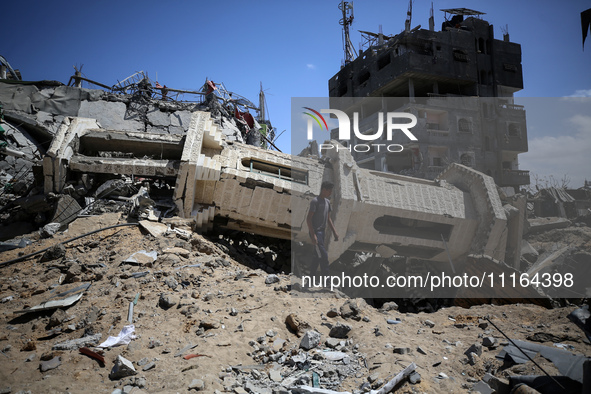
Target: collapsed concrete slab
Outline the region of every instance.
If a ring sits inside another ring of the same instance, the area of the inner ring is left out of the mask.
[[[328,243],[329,259],[334,261],[346,251],[375,251],[377,247],[386,246],[399,254],[437,261],[447,261],[469,253],[485,254],[499,260],[504,257],[507,235],[506,226],[507,218],[492,178],[462,165],[452,164],[434,181],[361,169],[346,149],[327,151],[324,159],[295,157],[290,155],[226,141],[223,134],[207,112],[198,111],[193,113],[186,136],[102,129],[94,119],[69,117],[64,120],[44,160],[45,192],[61,192],[65,185],[88,173],[119,174],[150,178],[166,178],[173,181],[174,187],[172,198],[182,218],[193,218],[195,228],[210,228],[215,220],[220,226],[272,237],[308,242],[308,233],[305,220],[310,201],[318,192],[323,181],[331,179],[336,185],[333,202],[334,220],[343,241]]]

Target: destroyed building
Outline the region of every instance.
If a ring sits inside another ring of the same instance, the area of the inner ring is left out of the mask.
[[[436,31],[432,9],[428,29],[410,28],[410,10],[405,31],[393,36],[362,31],[364,46],[357,57],[346,55],[345,65],[329,81],[328,86],[330,98],[377,97],[387,98],[392,97],[407,98],[405,104],[392,109],[378,100],[368,102],[364,105],[343,108],[348,114],[357,110],[365,120],[360,126],[362,132],[371,134],[380,111],[403,111],[415,114],[419,123],[412,129],[419,141],[411,141],[401,138],[391,141],[404,145],[405,151],[394,155],[374,150],[353,153],[356,161],[365,168],[411,175],[433,180],[451,162],[461,163],[493,177],[497,185],[516,188],[529,184],[529,171],[519,169],[518,155],[528,150],[526,121],[524,107],[514,103],[513,94],[523,88],[523,80],[520,44],[511,42],[506,31],[501,40],[495,38],[493,25],[482,19],[482,12],[461,8],[444,10],[446,17],[440,31]]]
[[[442,261],[447,259],[444,242],[449,242],[451,257],[457,257],[472,251],[503,259],[506,239],[506,216],[492,179],[461,165],[450,166],[437,182],[360,169],[346,150],[331,158],[331,168],[320,166],[317,159],[293,158],[289,155],[260,149],[241,144],[227,144],[207,112],[195,112],[185,138],[147,133],[133,133],[100,129],[94,120],[83,118],[68,118],[62,124],[44,160],[45,193],[61,193],[66,185],[91,174],[113,174],[174,179],[173,199],[178,209],[179,216],[194,220],[196,228],[204,228],[215,219],[223,227],[279,238],[307,241],[307,229],[304,223],[309,202],[324,179],[330,179],[336,184],[335,203],[336,225],[344,235],[344,242],[330,246],[331,260],[336,260],[345,250],[374,251],[378,245],[389,246],[405,254]],[[96,151],[110,152],[115,150],[131,154],[134,158],[97,156]],[[161,151],[159,160],[138,158],[143,154]]]

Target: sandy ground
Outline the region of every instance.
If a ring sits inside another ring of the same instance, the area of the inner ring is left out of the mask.
[[[358,299],[359,312],[355,318],[327,317],[328,311],[349,301],[337,294],[326,294],[322,297],[295,297],[289,289],[291,277],[278,271],[279,283],[265,284],[269,273],[259,252],[236,239],[233,246],[215,242],[195,234],[188,240],[174,233],[155,238],[138,227],[122,227],[98,233],[67,244],[64,257],[42,262],[40,255],[0,268],[0,299],[14,297],[0,305],[0,392],[62,393],[101,392],[110,393],[127,385],[141,386],[133,392],[166,393],[187,392],[194,379],[203,379],[204,392],[240,392],[246,375],[256,383],[258,374],[251,369],[260,370],[259,384],[270,389],[280,387],[268,379],[267,373],[276,368],[285,379],[294,369],[285,364],[257,361],[252,356],[255,350],[250,342],[264,336],[267,344],[279,339],[287,341],[281,350],[286,355],[295,354],[301,340],[286,324],[286,316],[293,314],[321,334],[321,350],[332,326],[342,322],[353,327],[339,349],[349,354],[359,369],[338,378],[338,390],[353,392],[369,379],[386,382],[413,361],[422,379],[418,384],[405,383],[395,392],[410,393],[468,392],[488,371],[501,379],[513,374],[542,375],[531,362],[503,369],[503,361],[495,358],[507,340],[492,326],[479,325],[486,316],[513,339],[525,340],[536,332],[555,335],[574,352],[591,356],[591,346],[580,329],[566,318],[576,305],[548,310],[533,305],[477,306],[466,309],[458,307],[445,308],[433,313],[404,314],[395,310],[381,311]],[[139,294],[133,320],[137,337],[128,345],[104,350],[105,366],[76,350],[51,350],[55,344],[92,334],[102,333],[101,341],[118,333],[127,323],[128,305]],[[93,283],[77,303],[61,311],[20,314],[14,312],[42,303],[57,293],[83,284]],[[114,223],[118,218],[86,219],[78,228],[49,239],[38,240],[26,248],[0,254],[1,262],[53,245],[78,233]],[[108,377],[118,355],[132,361],[138,373],[133,377],[113,380]],[[494,337],[498,345],[492,348],[483,347],[482,355],[471,366],[464,352],[473,344],[482,342],[484,337]],[[139,266],[121,262],[138,250],[158,251],[157,261],[142,260]],[[40,360],[61,356],[61,365],[45,372],[40,371]],[[204,355],[187,360],[174,354],[189,344],[197,345],[181,355],[193,353]],[[539,356],[535,358],[549,374],[559,374],[551,362]],[[160,307],[162,293],[176,304],[168,309]],[[145,372],[137,363],[146,358],[156,365]],[[337,369],[346,367],[317,356],[314,364],[331,363]],[[145,277],[133,278],[131,273],[150,271]],[[60,328],[62,333],[52,336],[47,331]],[[399,318],[400,324],[388,324],[386,320]],[[541,344],[554,347],[552,340]],[[179,267],[201,263],[198,267]]]

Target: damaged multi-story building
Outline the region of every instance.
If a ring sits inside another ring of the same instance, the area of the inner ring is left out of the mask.
[[[402,33],[391,36],[362,31],[366,43],[356,58],[346,42],[344,66],[328,81],[329,96],[338,101],[340,107],[348,113],[359,112],[364,121],[360,126],[362,132],[370,133],[375,126],[378,112],[405,111],[415,115],[419,121],[413,131],[418,141],[409,141],[402,136],[391,141],[405,147],[403,152],[393,155],[383,151],[351,152],[360,167],[433,179],[450,163],[455,162],[475,169],[493,177],[498,185],[516,188],[529,183],[529,172],[519,169],[518,155],[528,150],[525,110],[522,106],[514,104],[513,94],[523,88],[523,80],[520,44],[511,42],[507,30],[501,40],[495,38],[493,25],[482,19],[483,12],[462,8],[444,10],[446,17],[440,31],[436,31],[432,8],[428,29],[410,28],[410,9],[405,29]],[[361,105],[343,104],[343,99],[355,97],[406,98],[397,108],[388,107],[393,101],[368,100]]]

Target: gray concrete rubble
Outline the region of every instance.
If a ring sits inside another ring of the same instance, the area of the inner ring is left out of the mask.
[[[197,229],[211,228],[215,218],[223,227],[269,236],[307,242],[307,230],[303,222],[309,202],[323,180],[330,179],[336,184],[334,210],[339,213],[335,223],[345,242],[328,244],[330,260],[334,261],[347,250],[367,250],[369,245],[387,245],[400,253],[437,261],[447,261],[446,244],[452,258],[469,253],[480,253],[499,259],[505,256],[507,218],[492,178],[459,164],[451,164],[436,182],[360,169],[347,151],[327,152],[332,167],[320,166],[317,159],[297,157],[240,144],[228,143],[208,112],[194,112],[186,136],[103,130],[94,119],[68,117],[63,121],[43,160],[44,193],[62,193],[67,186],[90,174],[113,174],[174,179],[173,200],[180,216],[192,220]],[[96,152],[129,151],[133,157],[103,157]],[[137,157],[160,150],[160,158],[142,159]]]

